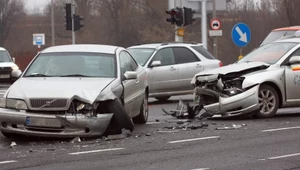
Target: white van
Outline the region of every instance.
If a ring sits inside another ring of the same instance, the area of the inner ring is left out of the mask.
[[[15,58],[12,58],[7,50],[1,47],[0,48],[0,83],[12,83],[16,81],[19,78],[17,73],[20,73],[21,71],[17,65],[15,63]]]

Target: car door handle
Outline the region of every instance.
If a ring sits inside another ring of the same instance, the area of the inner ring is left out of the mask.
[[[196,68],[199,68],[203,66],[199,64],[198,64],[197,63]]]
[[[173,67],[172,67],[171,66],[170,71],[173,71],[177,69]]]
[[[139,82],[139,80],[136,80],[136,84],[140,83]]]

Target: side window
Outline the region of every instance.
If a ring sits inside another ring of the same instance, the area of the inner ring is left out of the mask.
[[[200,60],[193,52],[188,49],[184,47],[174,47],[173,50],[174,50],[175,58],[177,64],[187,63],[196,62],[200,61]]]
[[[296,56],[300,56],[300,48],[299,48],[296,50],[295,51],[291,56],[291,57]]]
[[[120,60],[121,74],[123,74],[127,71],[135,71],[134,67],[133,69],[132,61],[131,57],[127,54],[125,53],[127,52],[122,51],[120,54]]]
[[[174,65],[175,63],[174,53],[172,49],[173,48],[166,48],[159,50],[155,55],[152,60],[153,61],[161,61],[161,66]]]
[[[136,62],[129,53],[125,52],[125,53],[128,57],[130,60],[130,62],[132,66],[133,70],[136,70],[138,66]]]

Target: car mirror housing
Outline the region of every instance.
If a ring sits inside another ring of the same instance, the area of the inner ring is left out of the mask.
[[[137,73],[133,71],[126,71],[124,74],[125,79],[128,80],[137,79]]]
[[[160,66],[161,65],[161,61],[160,61],[156,60],[158,61],[153,61],[150,66],[153,67]]]
[[[289,64],[291,65],[296,64],[300,64],[300,56],[294,56],[289,59]]]
[[[22,71],[17,69],[18,70],[12,70],[12,77],[14,77],[18,78],[22,75]]]

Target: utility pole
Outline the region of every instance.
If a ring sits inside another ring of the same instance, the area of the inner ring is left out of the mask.
[[[52,46],[56,45],[55,44],[55,34],[54,19],[54,4],[53,0],[51,0],[51,18],[52,32]]]
[[[202,0],[201,7],[202,5],[202,9],[201,13],[202,11],[201,17],[202,35],[202,40],[203,46],[206,50],[207,48],[207,7],[206,9],[207,5],[207,0]]]
[[[75,9],[75,5],[74,0],[72,0],[72,44],[75,44],[75,39],[76,41],[75,37],[74,22]]]
[[[213,36],[213,53],[216,58],[218,54],[216,53],[218,52],[217,47],[217,36]],[[212,13],[213,11],[213,19],[216,18],[216,0],[212,0],[213,9]]]

